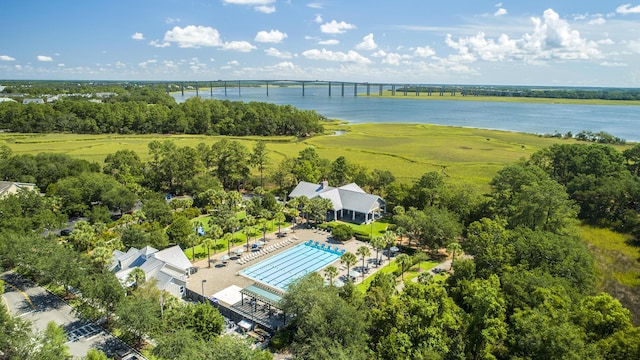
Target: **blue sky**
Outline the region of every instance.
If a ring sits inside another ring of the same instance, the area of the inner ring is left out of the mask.
[[[503,1],[464,0],[454,1],[399,0],[126,0],[3,0],[0,6],[0,21],[3,31],[0,41],[0,79],[148,80],[297,79],[373,82],[640,87],[640,2],[580,0],[544,1]]]

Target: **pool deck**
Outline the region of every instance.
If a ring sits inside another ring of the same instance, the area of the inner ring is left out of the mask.
[[[244,288],[256,282],[238,274],[240,270],[244,269],[309,240],[317,241],[328,245],[337,246],[345,249],[349,252],[355,253],[360,246],[365,245],[371,249],[371,256],[365,259],[365,264],[370,267],[370,272],[365,277],[371,276],[378,268],[371,264],[377,252],[367,243],[353,239],[346,242],[333,241],[328,233],[318,230],[296,228],[294,232],[289,232],[288,237],[292,239],[294,235],[298,240],[293,241],[287,246],[281,248],[250,262],[240,265],[234,255],[226,266],[222,266],[220,258],[228,253],[225,251],[211,256],[212,263],[209,269],[207,259],[196,262],[192,265],[198,269],[197,273],[191,275],[188,281],[188,289],[200,295],[204,286],[204,294],[208,297],[232,285],[236,285]],[[342,280],[346,279],[347,271],[339,259],[332,264],[340,271],[337,278]],[[264,247],[281,242],[284,238],[276,238],[275,234],[267,234],[267,241]],[[363,263],[359,256],[358,261],[350,270],[359,270]],[[236,249],[242,247],[246,248],[246,244],[237,246],[231,249],[231,254]],[[360,276],[355,283],[362,281]],[[325,277],[322,271],[319,272]],[[202,283],[202,279],[207,281]]]

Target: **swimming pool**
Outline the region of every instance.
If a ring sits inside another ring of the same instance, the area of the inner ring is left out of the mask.
[[[325,247],[313,242],[310,240],[269,258],[241,271],[240,274],[244,276],[284,291],[290,283],[307,274],[321,269],[338,260],[345,250],[341,250],[333,246]]]

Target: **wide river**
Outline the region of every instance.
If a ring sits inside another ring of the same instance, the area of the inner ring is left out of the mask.
[[[307,86],[303,97],[301,87],[269,87],[269,95],[266,94],[266,88],[248,87],[238,88],[228,87],[226,95],[224,89],[214,89],[213,98],[247,102],[256,101],[290,105],[302,109],[314,110],[328,118],[344,120],[354,124],[363,123],[424,123],[441,125],[480,128],[540,134],[566,133],[570,131],[574,134],[584,130],[595,132],[604,131],[628,141],[640,142],[640,106],[602,105],[535,104],[525,103],[469,101],[430,100],[412,99],[410,93],[405,99],[401,92],[396,93],[397,99],[360,96],[353,96],[354,88],[345,89],[345,95],[341,97],[341,87],[332,86],[332,96],[328,97],[328,88],[324,86],[315,87]],[[174,94],[176,101],[181,102],[196,95],[196,91],[185,91],[184,96],[180,93]],[[212,97],[210,90],[198,91],[201,98],[207,99]],[[360,93],[367,90],[358,87]]]

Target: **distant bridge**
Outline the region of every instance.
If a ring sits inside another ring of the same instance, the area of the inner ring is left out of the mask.
[[[216,80],[212,81],[147,82],[153,86],[158,85],[166,86],[167,92],[174,90],[177,85],[180,89],[182,96],[184,96],[185,89],[196,92],[196,96],[200,96],[201,88],[208,88],[212,98],[214,88],[223,89],[226,97],[229,93],[237,90],[238,96],[241,96],[243,87],[265,87],[265,95],[269,97],[270,87],[284,87],[299,86],[301,90],[301,96],[305,96],[306,87],[326,86],[328,97],[337,95],[344,96],[352,91],[354,96],[359,96],[359,89],[369,97],[372,93],[382,96],[385,90],[390,91],[392,96],[400,95],[407,96],[411,95],[418,96],[422,93],[428,96],[436,95],[443,96],[447,95],[454,96],[458,93],[462,96],[519,96],[520,92],[515,89],[502,89],[490,86],[453,85],[390,83],[380,83],[337,81],[311,80]]]

